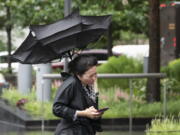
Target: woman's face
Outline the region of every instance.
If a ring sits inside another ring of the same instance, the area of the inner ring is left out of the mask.
[[[92,67],[83,74],[84,75],[78,76],[78,77],[84,85],[90,85],[94,84],[94,83],[97,78],[96,66],[94,66]]]

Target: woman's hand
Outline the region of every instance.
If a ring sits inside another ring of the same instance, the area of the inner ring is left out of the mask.
[[[103,113],[101,112],[97,112],[99,111],[92,106],[86,109],[81,111],[77,111],[77,116],[81,116],[90,118],[91,119],[97,119],[101,117]]]

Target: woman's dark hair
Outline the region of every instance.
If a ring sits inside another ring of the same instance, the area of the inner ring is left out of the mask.
[[[81,76],[82,75],[88,70],[92,67],[97,65],[97,61],[96,57],[89,55],[88,55],[82,54],[84,55],[79,55],[73,59],[73,60],[69,62],[68,66],[70,74],[71,73],[76,74]]]

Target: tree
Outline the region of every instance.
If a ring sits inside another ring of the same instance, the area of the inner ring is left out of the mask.
[[[149,16],[149,29],[150,27],[149,36],[149,43],[150,47],[149,56],[149,65],[148,72],[151,73],[159,73],[160,71],[160,25],[159,8],[159,1],[157,0],[149,0],[150,7]],[[158,78],[150,78],[152,79],[148,79],[147,85],[147,89],[146,98],[148,102],[160,101],[160,79]]]
[[[63,15],[63,1],[43,0],[44,1],[40,0],[35,1],[33,0],[25,0],[21,1],[17,0],[0,0],[0,10],[1,8],[0,15],[0,29],[2,29],[6,31],[7,35],[7,40],[8,56],[9,54],[8,61],[8,70],[11,74],[12,71],[11,66],[11,60],[10,58],[12,45],[11,36],[12,29],[15,27],[25,27],[30,25],[31,24],[44,24],[49,23],[56,20],[58,18],[62,17]]]
[[[105,14],[113,14],[112,28],[113,34],[113,39],[117,40],[121,40],[121,35],[120,31],[130,31],[136,33],[136,34],[143,33],[149,37],[150,50],[149,65],[149,72],[151,73],[160,71],[160,40],[159,19],[159,1],[157,0],[149,0],[149,2],[146,0],[124,0],[120,1],[114,0],[103,0],[99,1],[95,0],[81,0],[82,4],[78,4],[81,8],[81,12],[84,14],[98,15]],[[147,85],[147,90],[146,97],[148,102],[159,101],[160,99],[160,80],[158,79],[149,79]],[[149,25],[150,29],[148,33],[148,15],[149,17]],[[148,13],[148,8],[149,10],[149,16]],[[150,5],[150,8],[147,7]],[[168,0],[163,0],[166,1]],[[124,1],[125,3],[122,2]]]
[[[113,44],[114,44],[122,38],[122,31],[131,31],[132,33],[141,34],[139,33],[147,35],[148,33],[148,26],[147,28],[148,20],[148,1],[146,0],[126,0],[128,2],[124,3],[123,1],[125,0],[99,0],[100,1],[94,0],[72,0],[74,1],[73,6],[74,4],[74,8],[79,8],[81,12],[81,14],[86,15],[99,15],[112,14],[112,32]],[[104,45],[107,43],[107,40],[104,40],[106,41],[101,43]],[[98,43],[94,45],[97,46],[100,44]]]
[[[57,21],[57,19],[59,19],[63,18],[63,13],[64,11],[63,6],[63,1],[57,0],[25,0],[20,3],[19,4],[19,9],[17,15],[19,21],[19,25],[22,27],[26,27],[30,25],[34,25],[47,24],[51,23],[55,21]]]
[[[0,40],[0,51],[5,51],[6,49],[6,48],[3,42]]]
[[[1,29],[3,29],[4,28],[7,34],[7,40],[8,56],[9,56],[8,59],[8,70],[11,74],[12,71],[11,66],[10,54],[11,56],[11,45],[12,47],[11,38],[11,34],[13,26],[12,21],[13,23],[13,18],[11,13],[13,8],[10,7],[14,5],[12,3],[15,1],[11,0],[13,1],[7,0],[1,0],[0,3],[0,7],[2,10],[0,12],[1,12],[1,16],[0,17],[2,22],[1,23]]]
[[[72,5],[73,9],[75,9],[79,8],[82,15],[99,15],[112,14],[112,35],[113,43],[114,43],[122,38],[122,34],[121,31],[130,31],[137,34],[142,33],[147,33],[147,14],[148,4],[147,0],[126,0],[127,2],[123,2],[124,0],[99,0],[101,1],[93,0],[73,0]],[[5,27],[7,23],[8,25],[8,30],[12,30],[14,26],[15,27],[19,26],[24,27],[28,26],[31,24],[45,24],[53,22],[57,20],[58,19],[63,17],[64,1],[65,0],[22,0],[24,1],[16,0],[0,0],[0,5],[2,8],[4,13],[6,13],[6,11],[10,11],[9,20],[5,21],[4,25]],[[107,44],[107,39],[102,37],[101,44],[96,42],[95,47],[99,46],[99,44],[103,46]],[[10,10],[6,10],[6,7],[10,8],[8,9]],[[9,44],[11,40],[9,38]]]

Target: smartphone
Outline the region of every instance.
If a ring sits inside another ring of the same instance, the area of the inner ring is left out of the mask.
[[[104,112],[108,110],[110,108],[107,107],[105,108],[99,109],[98,112]]]

